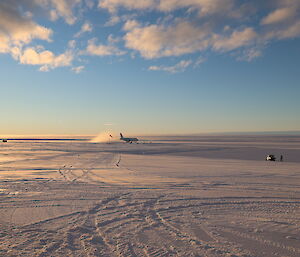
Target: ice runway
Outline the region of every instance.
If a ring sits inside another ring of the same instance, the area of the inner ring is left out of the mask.
[[[204,137],[150,138],[147,144],[94,144],[83,141],[65,142],[10,142],[0,145],[0,237],[1,241],[0,256],[209,256],[300,256],[300,137],[243,137],[239,136],[225,137]],[[284,154],[284,162],[264,162],[265,155],[271,153],[277,155]]]

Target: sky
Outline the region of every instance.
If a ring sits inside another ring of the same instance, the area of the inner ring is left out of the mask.
[[[93,135],[105,131],[122,132],[126,135],[141,134],[180,134],[220,132],[300,131],[300,0],[185,0],[21,0],[0,0],[0,87],[1,97],[0,101],[1,117],[0,135],[67,134]]]

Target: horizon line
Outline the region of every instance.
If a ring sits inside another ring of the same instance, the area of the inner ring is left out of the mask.
[[[210,132],[206,132],[184,133],[151,133],[147,134],[135,133],[127,133],[130,135],[134,134],[137,136],[190,136],[213,135],[296,135],[300,134],[300,130],[279,130],[277,131],[228,131]],[[46,139],[53,140],[54,140],[54,137],[59,137],[59,141],[63,137],[67,137],[66,140],[71,140],[71,137],[93,137],[98,135],[100,133],[95,133],[97,134],[0,134],[0,139],[7,139],[11,138],[10,140],[16,139],[21,140],[20,136],[21,137],[25,140],[27,140],[31,138],[34,139],[38,139],[38,137],[42,137],[39,139],[44,139],[44,137],[50,137]]]

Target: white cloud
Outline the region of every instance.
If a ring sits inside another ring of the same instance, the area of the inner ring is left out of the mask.
[[[94,55],[101,56],[118,55],[116,56],[123,55],[127,52],[121,50],[117,47],[111,44],[111,45],[98,44],[97,46],[96,41],[96,39],[92,39],[88,41],[88,45],[86,51],[82,52],[82,54]]]
[[[127,21],[126,21],[123,27],[124,30],[127,31],[133,30],[135,28],[139,27],[140,25],[138,21],[134,20],[129,20]]]
[[[292,24],[288,27],[287,27],[285,31],[282,31],[281,35],[279,35],[279,38],[283,39],[288,38],[292,38],[299,37],[300,35],[300,19],[298,20],[294,23]]]
[[[278,28],[274,28],[270,30],[266,34],[265,38],[268,39],[282,39],[295,38],[300,36],[300,19],[298,19],[291,23],[282,27]]]
[[[91,32],[93,29],[93,27],[91,23],[86,21],[82,26],[79,32],[75,34],[75,37],[79,37],[83,34],[87,32]]]
[[[262,56],[262,48],[260,47],[254,47],[252,48],[246,49],[240,53],[237,57],[237,60],[242,61],[246,61],[250,62],[255,59],[261,56]]]
[[[126,47],[136,50],[145,58],[149,59],[167,56],[178,56],[205,50],[211,48],[217,51],[224,52],[247,46],[254,42],[258,35],[253,28],[245,28],[242,30],[236,30],[227,36],[220,34],[214,34],[212,29],[209,25],[197,26],[191,23],[184,21],[182,21],[173,26],[166,27],[162,25],[151,25],[144,27],[136,26],[137,23],[129,21],[129,22],[125,24],[125,29],[129,30],[124,37],[125,41]]]
[[[234,6],[235,0],[184,0],[186,1],[178,0],[138,0],[140,1],[132,0],[99,0],[98,6],[107,10],[112,13],[116,12],[118,9],[122,7],[130,10],[155,9],[160,11],[167,12],[173,11],[182,8],[189,8],[197,9],[200,15],[205,15],[215,13],[227,13],[233,10]]]
[[[107,40],[110,44],[114,44],[120,42],[122,39],[118,37],[115,37],[111,34],[110,34],[107,39]]]
[[[10,41],[9,37],[7,37],[7,36],[0,33],[0,53],[6,53],[10,52],[11,47],[10,44],[11,44]]]
[[[199,66],[206,61],[206,58],[205,58],[201,56],[200,57],[199,56],[195,62],[194,61],[194,66],[195,68]]]
[[[172,56],[178,56],[200,52],[210,49],[214,51],[221,52],[237,51],[243,55],[236,58],[239,59],[252,60],[262,55],[261,49],[272,40],[277,40],[296,37],[300,36],[300,20],[299,18],[300,0],[269,0],[264,4],[258,1],[248,2],[236,0],[146,0],[141,1],[129,0],[99,0],[98,8],[107,9],[114,18],[119,11],[140,14],[139,9],[149,14],[154,10],[158,16],[156,22],[144,20],[143,24],[136,18],[126,20],[123,26],[125,46],[128,48],[138,52],[144,58],[149,59]],[[186,16],[184,19],[173,15],[175,10],[185,10]],[[266,11],[269,8],[274,8],[260,21],[256,19],[259,17],[259,12]],[[254,24],[261,23],[257,26],[249,27],[249,24]]]
[[[147,69],[149,70],[154,71],[163,71],[171,73],[176,73],[185,71],[187,67],[189,67],[193,62],[190,60],[183,60],[172,66],[163,66],[165,65],[157,66],[151,66]]]
[[[139,51],[142,56],[147,59],[163,57],[164,56],[177,56],[190,53],[197,51],[206,49],[209,45],[208,37],[211,31],[205,24],[199,27],[195,26],[191,23],[184,21],[178,22],[175,26],[151,25],[143,27],[137,27],[131,26],[132,30],[127,32],[124,37],[126,47]]]
[[[239,31],[237,30],[232,32],[232,34],[228,37],[218,35],[214,35],[213,38],[213,48],[218,51],[229,51],[245,46],[250,45],[258,36],[254,29],[249,27]]]
[[[84,69],[86,67],[84,66],[78,66],[76,67],[72,67],[72,69],[71,70],[77,74],[81,73]]]
[[[74,13],[74,9],[77,7],[81,6],[83,0],[24,0],[20,1],[16,0],[1,0],[4,1],[11,2],[11,4],[19,6],[21,9],[26,8],[32,8],[37,12],[44,11],[41,13],[46,12],[47,13],[51,21],[55,21],[60,17],[64,19],[70,25],[75,23],[77,19],[75,14]],[[86,0],[85,0],[84,4],[89,5],[90,3]],[[38,6],[41,9],[37,9]]]
[[[89,7],[88,8],[92,9],[94,6],[94,0],[85,0],[85,4]]]
[[[262,38],[266,40],[279,40],[291,38],[295,38],[300,36],[300,0],[283,0],[276,2],[275,10],[271,11],[267,16],[262,19],[261,23],[264,27],[265,32]]]
[[[15,51],[16,47],[20,48],[25,45],[31,43],[34,39],[38,39],[42,40],[51,41],[52,30],[38,24],[31,20],[32,15],[28,15],[29,12],[21,13],[17,5],[13,1],[11,5],[6,1],[0,3],[0,53],[10,53],[14,56],[16,55]]]
[[[152,0],[109,0],[99,0],[99,4],[97,5],[101,8],[104,8],[109,10],[111,13],[116,12],[116,10],[120,7],[124,7],[128,9],[143,9],[152,7],[155,2]]]
[[[146,59],[150,59],[195,54],[206,55],[204,51],[229,52],[239,60],[250,61],[262,55],[262,50],[273,41],[300,37],[300,0],[269,0],[263,1],[223,0],[101,0],[0,0],[0,53],[8,53],[15,59],[24,64],[41,66],[40,70],[46,71],[57,67],[70,66],[77,53],[81,55],[112,56],[110,55],[120,56],[126,53],[120,45],[124,43],[126,50],[130,49],[129,56],[141,56]],[[95,40],[89,40],[85,50],[79,51],[82,41],[66,40],[68,49],[64,54],[59,54],[39,48],[36,44],[43,44],[39,40],[51,42],[53,33],[51,27],[46,27],[40,23],[43,17],[53,22],[62,19],[71,26],[81,18],[83,23],[80,29],[74,36],[84,39],[85,33],[93,33],[93,25],[85,19],[84,15],[94,7],[98,1],[98,8],[104,8],[110,12],[108,21],[96,28],[103,29],[105,33],[109,34],[107,26],[120,25],[114,27],[113,36],[109,35],[105,43],[99,43]],[[150,66],[151,70],[180,71],[192,65],[182,62],[172,66]],[[75,72],[82,66],[70,68]],[[267,14],[261,19],[262,12]],[[192,66],[198,66],[195,60]],[[200,57],[199,64],[203,61]]]
[[[23,52],[20,52],[18,58],[21,64],[34,65],[41,66],[39,71],[48,71],[51,69],[58,68],[56,67],[70,66],[73,60],[73,55],[70,51],[66,51],[66,52],[57,56],[52,52],[47,50],[42,50],[42,51],[36,48],[28,47],[30,48],[26,48]]]
[[[86,22],[82,25],[81,31],[84,32],[91,32],[93,29],[92,25],[90,24],[92,23]]]
[[[76,41],[75,40],[71,40],[68,42],[68,46],[70,49],[74,49],[76,46]]]
[[[272,12],[267,16],[263,19],[261,23],[264,25],[274,24],[278,23],[283,22],[294,17],[295,16],[297,12],[296,12],[295,8],[289,7],[285,7],[287,8],[281,8],[276,10]]]
[[[17,46],[12,47],[10,49],[10,53],[15,60],[19,60],[18,59],[21,54],[21,48]]]
[[[7,53],[22,64],[40,66],[40,71],[48,71],[57,67],[70,66],[74,58],[74,54],[73,51],[69,50],[61,54],[57,55],[51,51],[45,50],[41,45],[31,46],[27,46],[33,43],[37,39],[51,42],[52,30],[40,25],[33,21],[33,19],[39,7],[48,8],[51,13],[52,11],[52,19],[56,19],[55,14],[64,17],[68,23],[73,23],[74,19],[71,8],[82,1],[78,0],[73,1],[69,0],[64,0],[60,1],[54,0],[28,0],[20,2],[15,0],[4,0],[0,2],[0,53]],[[75,47],[75,41],[69,41],[68,45],[70,49]],[[85,26],[84,30],[89,30]]]
[[[56,21],[59,17],[57,11],[54,9],[53,9],[49,11],[50,20],[52,21]]]
[[[42,5],[47,6],[48,4],[52,5],[56,12],[56,15],[59,16],[63,17],[68,24],[74,24],[76,20],[76,18],[74,14],[73,13],[73,8],[77,5],[81,3],[81,0],[50,0],[48,1],[44,0],[40,1],[38,0]]]
[[[116,15],[114,15],[110,17],[109,21],[108,21],[103,25],[107,27],[113,26],[117,24],[121,21],[120,17]]]
[[[199,15],[207,15],[217,13],[227,13],[233,10],[235,6],[234,5],[235,0],[188,0],[184,1],[180,0],[160,0],[157,9],[161,10],[162,11],[173,11],[180,8],[184,8],[191,7],[199,10]],[[155,2],[154,0],[154,4],[155,6]]]

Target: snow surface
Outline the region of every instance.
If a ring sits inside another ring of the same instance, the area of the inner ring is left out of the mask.
[[[244,136],[160,137],[152,137],[140,144],[112,143],[108,144],[83,141],[10,141],[6,143],[0,143],[0,247],[0,256],[208,256],[248,256],[300,256],[300,136]],[[264,160],[267,154],[283,155],[284,162],[268,162]]]

